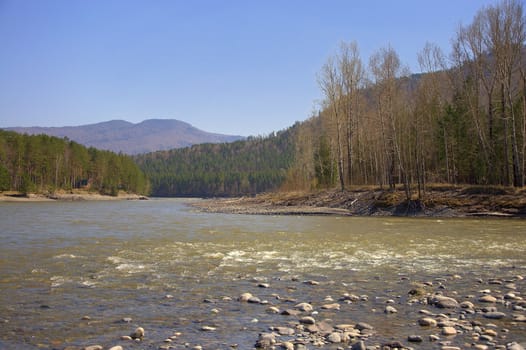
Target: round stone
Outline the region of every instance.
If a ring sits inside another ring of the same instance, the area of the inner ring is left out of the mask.
[[[437,325],[437,321],[435,319],[428,317],[423,317],[418,320],[418,324],[421,326],[426,327],[434,327]]]
[[[488,312],[483,314],[484,317],[490,319],[501,319],[505,317],[506,315],[505,313],[496,311],[491,311],[493,312]]]
[[[144,337],[145,333],[144,329],[141,327],[137,327],[134,332],[130,334],[130,337],[133,339],[142,339]]]
[[[409,336],[408,337],[408,341],[411,342],[419,343],[423,342],[423,338],[421,336],[417,335],[411,335]]]
[[[306,317],[303,317],[299,320],[301,324],[314,325],[316,323],[314,318],[309,316],[304,316]]]
[[[497,300],[497,298],[488,294],[481,296],[478,300],[480,301],[478,302],[491,303],[495,303]]]
[[[327,338],[328,341],[332,343],[340,343],[342,342],[341,333],[336,332],[332,332]]]
[[[387,305],[384,310],[384,313],[389,314],[397,313],[398,311],[397,309],[390,305]]]
[[[457,330],[453,327],[449,326],[447,326],[442,329],[442,335],[449,336],[455,335],[457,334]]]

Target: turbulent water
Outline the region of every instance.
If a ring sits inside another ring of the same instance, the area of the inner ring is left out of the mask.
[[[183,200],[162,200],[145,201],[8,203],[0,203],[0,349],[15,349],[80,347],[92,344],[112,345],[123,344],[127,348],[159,348],[165,339],[176,331],[181,333],[173,348],[202,344],[205,349],[226,349],[236,344],[241,349],[252,348],[259,332],[267,331],[271,322],[280,322],[277,316],[267,314],[263,305],[242,304],[234,300],[243,292],[250,292],[273,303],[277,295],[320,304],[329,293],[335,298],[346,292],[375,298],[365,306],[356,305],[349,314],[342,312],[330,316],[340,322],[365,321],[377,323],[378,332],[387,338],[410,327],[409,315],[400,315],[383,325],[374,317],[386,317],[371,310],[394,293],[403,301],[413,281],[433,280],[439,277],[459,275],[469,281],[526,274],[526,220],[361,218],[357,217],[287,217],[211,214],[195,212]],[[120,337],[133,331],[138,326],[144,327],[147,333],[142,343],[121,343]],[[459,294],[472,287],[469,283],[456,282],[455,287]],[[525,327],[520,328],[512,334],[526,342]],[[313,287],[301,282],[315,279],[321,285]],[[215,332],[202,332],[202,325],[214,326]],[[258,288],[258,282],[267,282],[272,288]]]

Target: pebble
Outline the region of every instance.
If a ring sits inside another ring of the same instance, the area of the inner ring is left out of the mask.
[[[481,296],[478,300],[479,302],[488,303],[494,303],[498,300],[495,297],[488,294]]]
[[[499,279],[490,279],[488,282],[488,284],[498,285],[502,285],[503,283],[503,281]]]
[[[488,350],[489,348],[489,346],[482,344],[476,344],[472,347],[475,349],[480,350]]]
[[[311,304],[304,302],[303,302],[296,305],[295,304],[295,308],[304,312],[309,312],[313,311],[313,306]]]
[[[294,316],[298,316],[301,312],[302,311],[291,309],[287,309],[283,311],[282,310],[281,315]]]
[[[356,324],[355,328],[361,331],[366,330],[373,330],[374,328],[373,326],[367,323],[361,322],[360,322]]]
[[[430,304],[432,304],[439,308],[457,308],[460,304],[453,298],[440,295],[436,295],[430,300]]]
[[[89,345],[91,346],[87,346],[82,349],[84,350],[103,350],[103,347],[100,345]]]
[[[351,350],[367,350],[366,346],[365,345],[364,341],[360,341],[356,343],[355,343],[351,346]]]
[[[142,339],[144,337],[145,333],[144,329],[141,327],[137,327],[134,332],[130,334],[130,337],[133,339]]]
[[[440,340],[440,337],[436,335],[432,334],[433,335],[429,335],[429,341],[434,342]]]
[[[342,338],[341,333],[336,332],[332,332],[327,338],[328,341],[332,343],[340,343],[342,342]]]
[[[295,330],[293,328],[287,327],[272,327],[271,330],[276,331],[279,335],[286,336],[291,336],[295,334]]]
[[[250,297],[247,301],[249,303],[256,304],[260,304],[262,302],[261,299],[255,296]]]
[[[484,341],[489,342],[493,340],[493,337],[492,336],[483,334],[478,338],[482,341]]]
[[[397,309],[390,305],[389,305],[385,307],[384,312],[384,313],[389,314],[397,313],[398,311]]]
[[[276,342],[276,338],[274,333],[261,333],[255,345],[256,348],[269,348],[275,344]]]
[[[434,327],[437,325],[437,321],[435,319],[428,317],[423,317],[418,320],[418,324],[421,326],[426,327]]]
[[[455,335],[457,334],[457,330],[455,328],[450,326],[445,326],[447,327],[442,328],[442,335],[449,336]]]
[[[360,300],[360,297],[356,295],[347,293],[346,293],[342,295],[342,297],[338,300],[342,301],[355,302]]]
[[[475,307],[475,306],[472,302],[468,301],[464,301],[460,303],[460,307],[464,309],[474,309]]]
[[[423,338],[421,336],[417,335],[411,335],[409,336],[408,337],[408,341],[411,342],[419,343],[423,342]]]
[[[282,343],[281,342],[281,347],[286,350],[294,350],[294,344],[291,342],[287,341]]]
[[[336,303],[333,303],[329,304],[325,304],[321,306],[322,309],[329,310],[340,310],[340,304]]]
[[[501,319],[505,317],[506,315],[505,313],[496,311],[490,311],[492,312],[487,312],[483,314],[484,317],[490,319]]]
[[[312,280],[307,280],[309,281],[305,281],[304,284],[310,285],[312,286],[316,286],[320,284],[318,281]]]
[[[246,292],[246,293],[241,294],[238,299],[238,301],[244,302],[248,302],[249,299],[253,297],[254,296],[250,293]]]
[[[280,313],[280,309],[279,308],[274,306],[269,306],[271,307],[268,307],[266,311],[267,311],[267,313],[279,314]]]
[[[493,336],[497,336],[498,332],[492,329],[485,329],[483,332],[483,334],[489,335],[495,337]]]
[[[216,329],[216,327],[208,326],[202,326],[201,329],[202,331],[206,331],[210,332],[211,331],[215,331]]]
[[[316,322],[314,318],[309,316],[305,316],[305,317],[300,318],[299,322],[303,324],[314,325]]]
[[[382,344],[382,349],[406,349],[403,345],[403,344],[398,341],[393,341],[386,343]]]
[[[119,345],[115,346],[112,347],[108,349],[110,350],[123,350],[123,347]]]
[[[506,350],[525,350],[523,346],[515,342],[513,342],[508,344],[507,343]]]

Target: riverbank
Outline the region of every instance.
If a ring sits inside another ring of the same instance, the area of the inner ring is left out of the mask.
[[[325,217],[208,215],[189,211],[182,199],[161,199],[138,202],[75,202],[0,204],[1,262],[0,349],[42,349],[75,350],[120,347],[124,349],[222,349],[261,349],[323,350],[437,349],[524,350],[526,339],[526,245],[526,220],[454,220],[356,217],[352,218]]]
[[[34,193],[24,194],[16,192],[0,192],[0,202],[41,202],[64,201],[101,201],[124,200],[145,200],[149,198],[141,195],[122,192],[115,196],[103,195],[96,193],[85,191],[72,191],[70,192],[58,192],[43,194],[45,193]]]
[[[123,324],[122,336],[106,343],[106,347],[96,344],[83,347],[68,346],[64,349],[73,350],[104,349],[122,349],[141,343],[145,348],[172,349],[186,348],[195,350],[210,349],[267,349],[304,350],[311,349],[392,350],[433,349],[448,350],[477,349],[524,350],[526,343],[524,332],[526,322],[525,307],[526,303],[521,294],[524,290],[524,277],[512,271],[499,271],[505,274],[484,279],[472,274],[448,274],[431,276],[426,280],[418,281],[404,275],[389,279],[386,283],[396,289],[378,289],[375,281],[361,280],[350,293],[335,280],[303,280],[297,277],[274,279],[262,277],[248,281],[236,280],[239,295],[206,295],[197,305],[203,318],[193,321],[192,329],[183,329],[178,321],[171,329],[169,325],[159,334],[144,324],[133,322],[132,318],[114,321]],[[173,295],[166,295],[164,304],[172,306]],[[91,316],[83,316],[84,322],[92,322]],[[239,328],[239,321],[246,318],[245,326]],[[240,340],[244,343],[233,343]]]
[[[461,187],[436,185],[429,187],[421,200],[416,198],[407,201],[404,191],[400,189],[390,191],[377,188],[360,188],[343,191],[332,190],[313,192],[280,192],[261,194],[254,197],[227,198],[221,199],[208,199],[191,204],[201,210],[207,212],[268,215],[326,215],[349,216],[412,216],[435,217],[461,217],[480,216],[503,217],[526,217],[526,189],[517,189],[500,187],[466,186]]]

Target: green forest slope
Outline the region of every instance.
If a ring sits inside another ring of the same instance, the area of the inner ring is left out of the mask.
[[[295,144],[294,127],[287,130],[276,133],[266,137],[251,137],[246,140],[220,144],[203,144],[181,149],[162,151],[136,156],[135,160],[150,180],[151,186],[151,195],[156,196],[199,196],[203,197],[218,196],[234,196],[258,193],[278,189],[286,179],[288,169],[293,165]]]
[[[107,151],[98,150],[94,148],[87,148],[73,141],[45,135],[24,135],[9,131],[0,130],[0,191],[17,191],[23,193],[51,193],[58,190],[84,189],[98,192],[102,194],[115,195],[120,191],[141,194],[147,194],[149,190],[147,179],[131,157]]]

